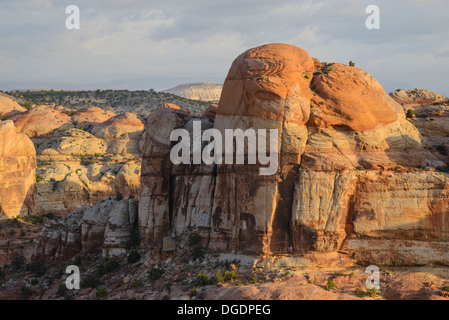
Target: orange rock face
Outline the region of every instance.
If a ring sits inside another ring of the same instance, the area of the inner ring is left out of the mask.
[[[242,54],[233,62],[225,82],[213,126],[224,134],[226,129],[277,129],[279,162],[276,174],[267,176],[259,175],[259,164],[180,165],[174,166],[167,162],[170,146],[169,135],[174,128],[191,128],[191,123],[175,109],[162,108],[150,117],[147,127],[142,166],[142,191],[139,212],[140,226],[150,242],[156,244],[171,233],[198,232],[202,238],[202,244],[212,250],[264,254],[288,253],[309,254],[343,252],[364,263],[412,264],[440,262],[449,264],[449,256],[443,252],[448,243],[449,195],[449,176],[435,169],[445,167],[444,158],[427,148],[419,132],[406,118],[402,107],[385,92],[376,80],[363,70],[339,64],[321,63],[299,48],[283,44],[270,44],[251,49]],[[202,122],[211,117],[202,117]]]
[[[22,112],[26,111],[26,109],[22,107],[16,102],[10,98],[0,94],[0,115],[2,115],[5,119],[13,116]]]
[[[15,217],[21,215],[23,216],[35,213],[37,192],[36,189],[36,176],[35,172],[36,166],[36,154],[33,143],[25,134],[17,133],[16,129],[12,121],[0,121],[0,182],[3,186],[0,189],[0,219]]]
[[[117,116],[111,111],[107,111],[97,107],[90,107],[74,112],[72,116],[72,120],[80,125],[88,126],[97,124],[102,123],[106,121],[112,117]]]

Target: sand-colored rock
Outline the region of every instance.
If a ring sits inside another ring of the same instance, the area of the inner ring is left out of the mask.
[[[80,110],[73,112],[71,116],[71,120],[77,124],[77,125],[87,127],[102,123],[113,117],[117,116],[111,111],[106,110],[96,107],[87,107]]]
[[[425,89],[412,89],[408,90],[398,90],[390,93],[390,96],[396,101],[402,105],[426,104],[437,102],[441,102],[449,99],[445,96]]]
[[[135,114],[129,113],[128,112],[109,119],[100,125],[96,126],[92,129],[92,134],[101,139],[107,140],[107,153],[126,153],[138,155],[140,154],[139,143],[142,133],[144,129],[144,125]]]
[[[15,116],[9,118],[14,121],[15,126],[22,132],[26,134],[31,138],[37,138],[54,134],[55,132],[64,130],[73,127],[72,120],[68,115],[49,106],[41,105]]]
[[[19,105],[17,102],[10,98],[0,93],[0,115],[2,115],[4,119],[6,119],[26,111],[26,109]]]
[[[211,101],[218,101],[220,98],[222,87],[221,85],[214,84],[207,82],[201,83],[194,83],[179,85],[173,88],[165,90],[166,92],[180,96],[185,98],[194,100]]]
[[[172,188],[171,186],[170,175],[172,165],[170,159],[170,149],[171,145],[170,136],[172,131],[177,128],[182,128],[188,119],[189,113],[182,110],[177,105],[166,104],[152,112],[148,119],[146,127],[142,158],[141,183],[141,191],[139,205],[139,226],[141,233],[141,237],[146,240],[147,244],[158,242],[166,235],[170,228],[170,200]]]
[[[126,244],[130,237],[133,230],[137,216],[136,203],[132,200],[125,200],[117,201],[110,198],[100,201],[92,207],[88,207],[84,206],[77,209],[64,219],[54,220],[47,222],[39,235],[34,254],[34,259],[46,261],[59,260],[68,260],[81,252],[90,253],[102,253],[103,257],[109,258],[126,253]]]
[[[18,133],[11,120],[0,121],[0,182],[2,186],[0,189],[0,219],[15,217],[21,215],[23,216],[35,213],[37,201],[36,196],[36,175],[35,171],[36,165],[36,154],[33,143],[24,133]]]

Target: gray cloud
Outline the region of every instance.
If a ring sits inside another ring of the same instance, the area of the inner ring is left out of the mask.
[[[447,16],[449,5],[446,0],[400,0],[396,1],[386,0],[371,1],[365,0],[308,0],[304,1],[278,0],[181,1],[115,0],[108,1],[92,0],[16,0],[0,2],[0,89],[19,87],[68,87],[123,86],[131,89],[155,87],[161,89],[185,82],[203,81],[222,82],[233,59],[247,48],[270,42],[286,42],[303,48],[321,60],[347,63],[350,59],[375,76],[388,92],[400,86],[426,88],[449,95],[445,79],[449,71],[449,20]],[[76,3],[81,9],[81,30],[65,30],[65,6]],[[370,4],[379,5],[381,12],[381,29],[373,31],[365,29],[365,7]]]

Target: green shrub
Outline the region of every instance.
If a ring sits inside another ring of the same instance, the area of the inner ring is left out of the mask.
[[[349,66],[354,67],[355,67],[355,63],[353,61],[349,61]]]
[[[119,262],[115,260],[112,260],[108,261],[104,264],[99,266],[97,270],[97,272],[101,275],[107,274],[112,272],[119,268]]]
[[[136,262],[140,260],[141,256],[140,255],[137,251],[131,251],[128,255],[127,259],[128,263],[130,263],[131,264]]]
[[[443,290],[447,292],[449,292],[449,285],[447,285],[443,287]]]
[[[336,290],[336,286],[333,280],[334,279],[329,279],[326,285],[326,288],[329,290]]]
[[[27,271],[29,271],[33,273],[36,278],[38,278],[45,274],[47,272],[47,268],[44,264],[39,261],[33,261],[35,262],[31,262],[27,267]]]
[[[411,118],[415,116],[415,113],[413,109],[408,109],[406,113],[406,118]]]
[[[162,277],[165,272],[163,268],[155,267],[154,267],[148,271],[148,275],[150,279],[150,280],[154,281],[158,280]]]
[[[26,300],[30,298],[34,293],[32,289],[26,286],[22,286],[21,289],[22,298]]]
[[[189,245],[193,246],[199,243],[201,239],[201,237],[198,233],[194,233],[189,235],[188,240]]]
[[[22,269],[25,265],[25,260],[24,256],[20,254],[16,254],[13,259],[11,263],[11,268],[16,271],[18,271]]]
[[[195,286],[191,289],[190,296],[191,297],[193,297],[197,295],[197,291]]]
[[[198,246],[194,248],[193,247],[192,254],[193,261],[202,259],[204,257],[205,253],[203,248],[199,246]]]
[[[40,281],[36,278],[32,278],[30,281],[31,285],[33,285],[33,286],[38,284],[39,282]]]
[[[97,296],[97,298],[106,298],[108,296],[108,292],[105,288],[101,288],[99,289],[98,289],[96,294]]]
[[[141,241],[139,233],[137,231],[133,231],[129,239],[126,243],[126,250],[128,251],[134,248],[136,248],[140,246],[140,243]]]
[[[98,275],[94,274],[92,274],[82,278],[80,285],[83,288],[95,288],[101,283],[99,278]]]
[[[197,281],[198,285],[204,285],[202,286],[209,284],[208,274],[204,274],[200,272],[197,276]]]
[[[65,294],[68,290],[67,286],[65,284],[61,284],[58,288],[57,292],[55,293],[59,296],[64,296]]]

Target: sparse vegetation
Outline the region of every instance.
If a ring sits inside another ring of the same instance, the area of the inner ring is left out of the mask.
[[[139,253],[138,252],[133,250],[133,251],[130,252],[127,257],[127,262],[131,264],[134,263],[135,263],[140,260],[141,257]]]
[[[336,290],[337,288],[335,282],[334,283],[333,279],[329,279],[326,284],[326,288],[329,290]]]
[[[413,109],[408,109],[406,113],[406,118],[413,118],[415,115],[415,113]]]
[[[353,61],[349,61],[349,66],[351,67],[355,67],[355,63]]]
[[[96,294],[97,298],[102,299],[102,298],[106,298],[108,296],[108,292],[105,288],[102,288],[98,289]]]
[[[154,267],[148,271],[148,275],[150,280],[154,281],[158,280],[162,277],[165,272],[163,268],[159,267]]]
[[[22,298],[25,300],[28,300],[34,293],[32,289],[26,286],[22,286],[21,289]]]
[[[200,242],[201,238],[201,237],[198,233],[194,233],[189,235],[188,240],[189,245],[193,246],[198,244]]]

